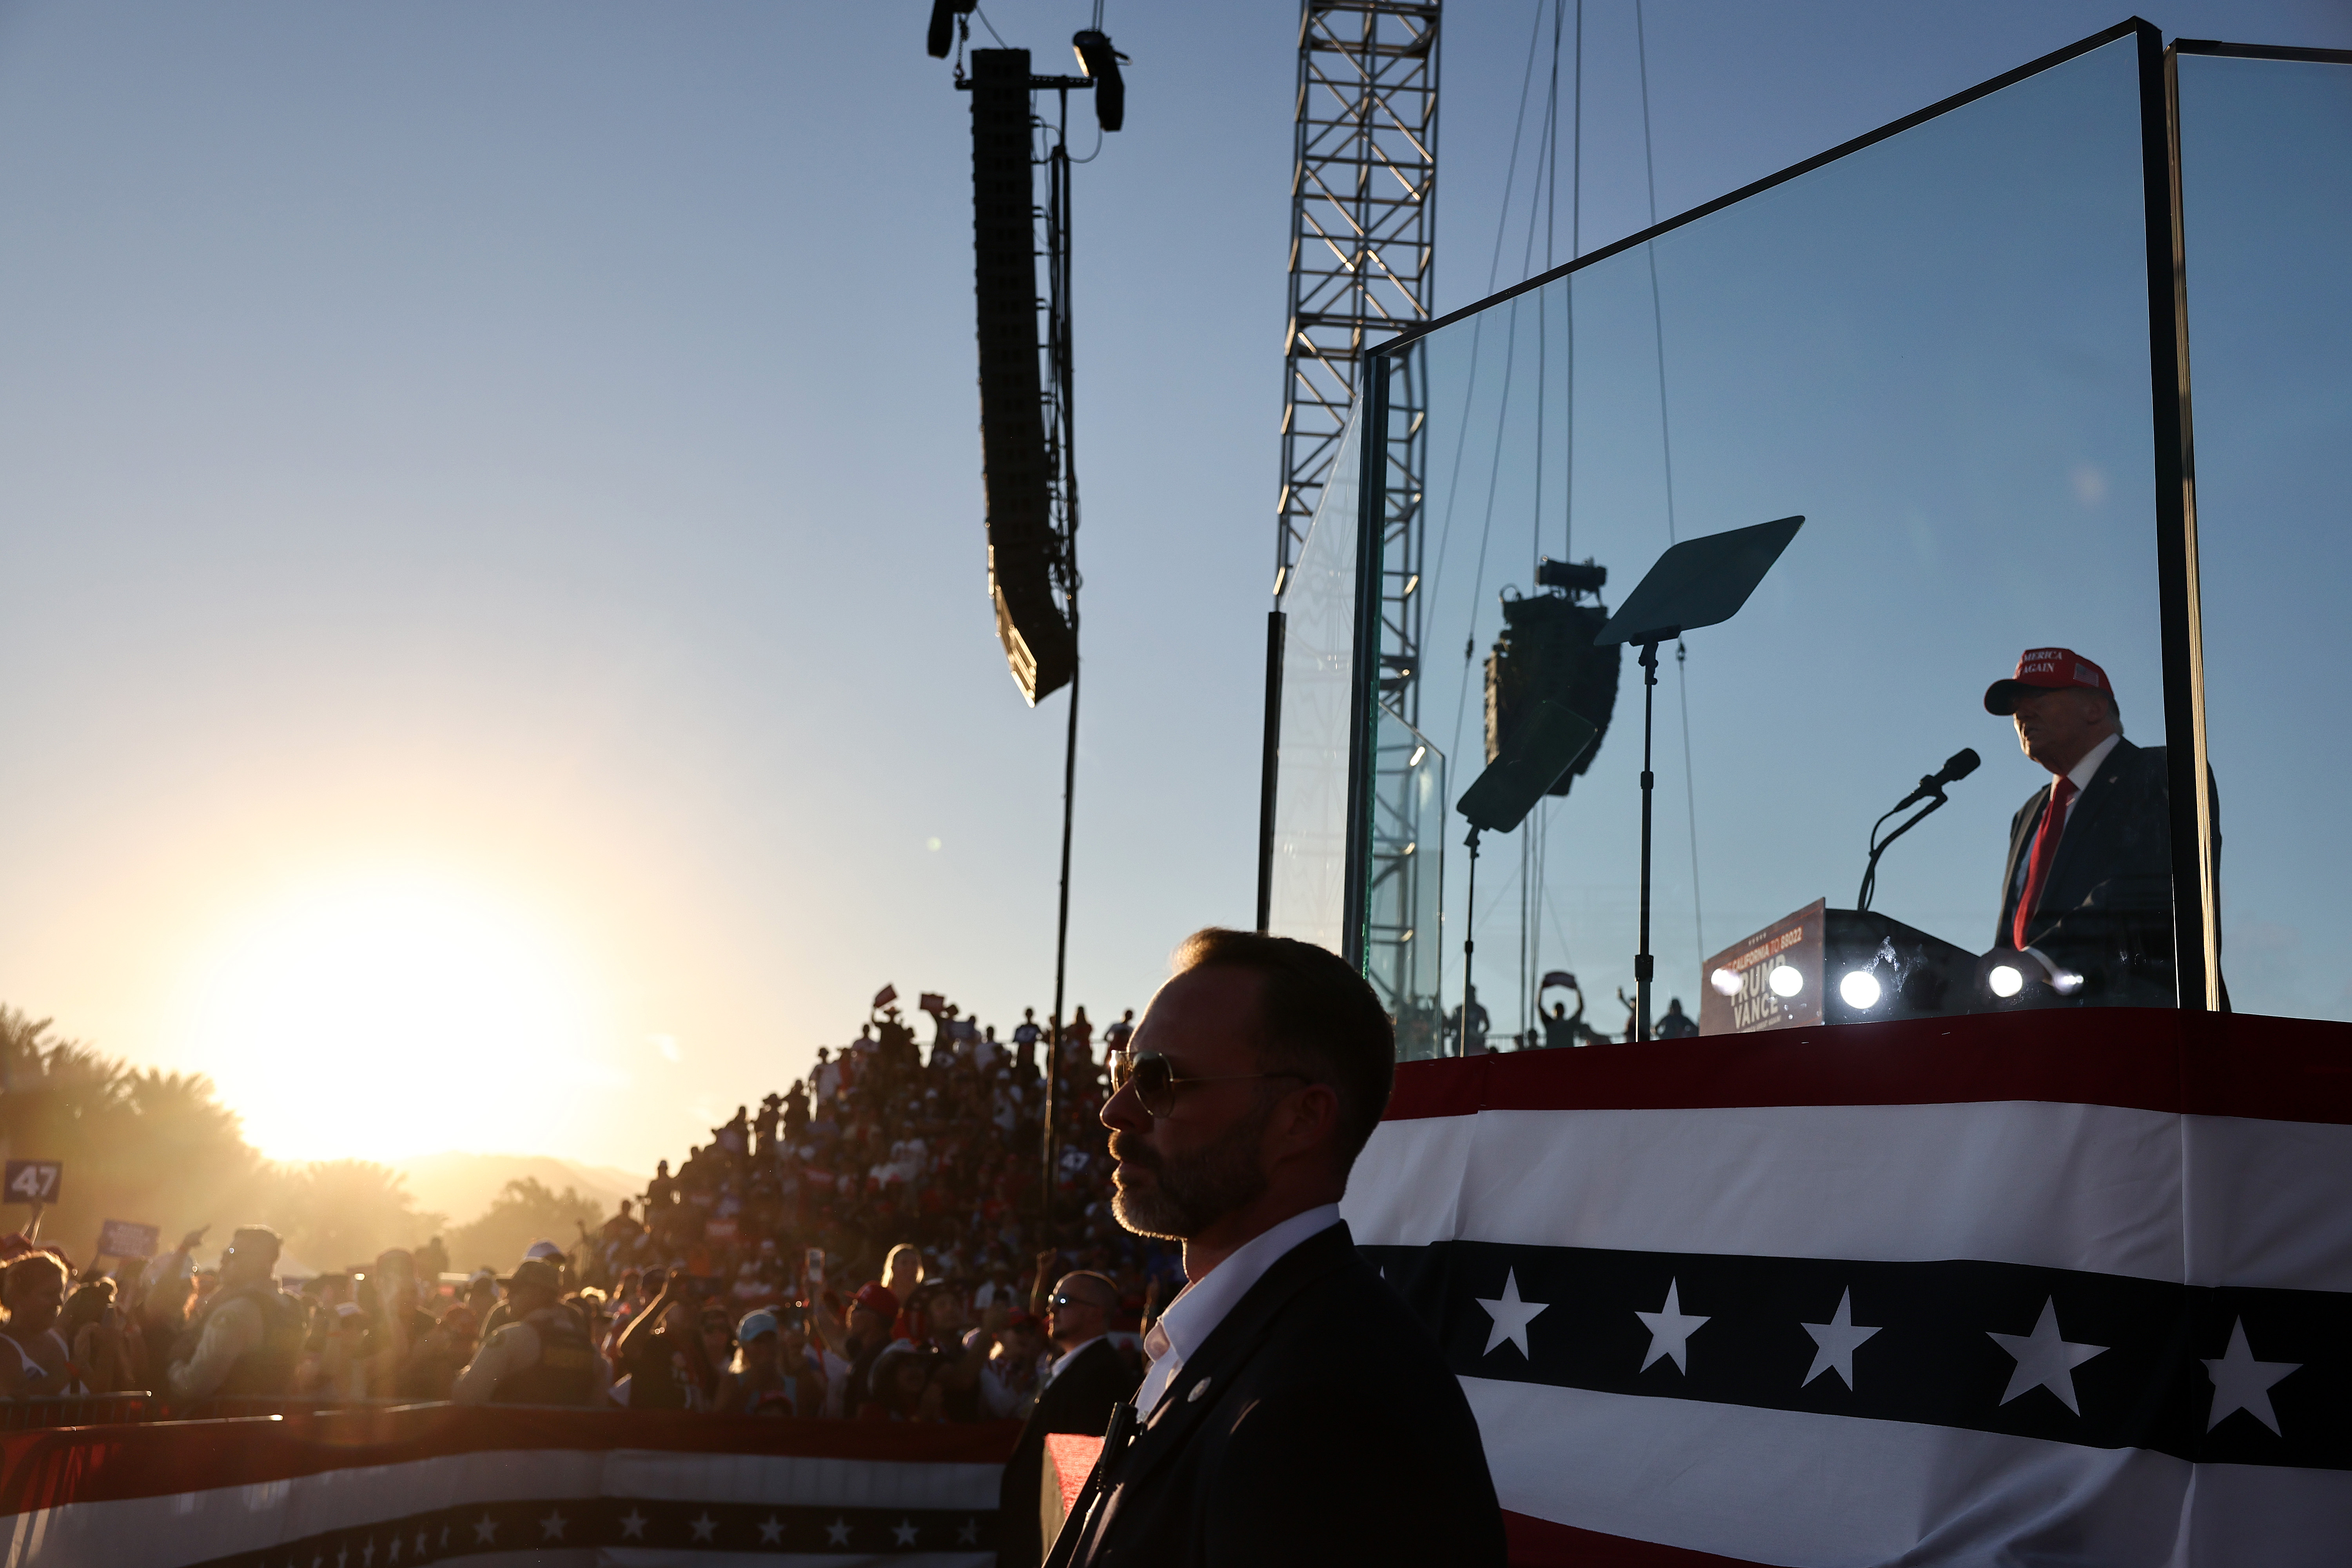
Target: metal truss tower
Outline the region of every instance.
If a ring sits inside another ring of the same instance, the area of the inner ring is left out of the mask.
[[[1438,0],[1304,0],[1300,29],[1281,485],[1276,533],[1277,593],[1305,539],[1355,397],[1367,347],[1432,317],[1441,5]],[[1371,859],[1368,870],[1368,968],[1406,1032],[1407,1013],[1434,1006],[1439,939],[1434,918],[1434,856],[1418,857],[1415,802],[1429,791],[1420,773],[1426,747],[1375,759]],[[1421,351],[1412,349],[1391,372],[1386,431],[1363,435],[1386,446],[1386,513],[1381,532],[1380,700],[1407,723],[1417,726],[1422,622],[1417,596],[1423,555],[1424,380]]]

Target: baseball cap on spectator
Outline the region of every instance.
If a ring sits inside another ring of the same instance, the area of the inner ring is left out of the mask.
[[[532,1243],[525,1254],[526,1258],[546,1260],[551,1262],[560,1260],[564,1255],[562,1249],[553,1241],[542,1238]]]
[[[895,1321],[898,1313],[900,1305],[897,1295],[878,1281],[870,1281],[856,1291],[853,1299],[854,1304],[880,1314],[886,1319]]]
[[[539,1289],[556,1294],[561,1291],[561,1277],[554,1266],[543,1258],[528,1257],[517,1266],[513,1274],[502,1282],[510,1293],[518,1289]]]
[[[1998,716],[2011,716],[2020,699],[2041,691],[2072,689],[2096,690],[2113,699],[2114,690],[2103,668],[2063,647],[2030,648],[2021,655],[2014,677],[1991,683],[1984,697],[1985,710]]]
[[[779,1331],[778,1321],[771,1311],[761,1310],[750,1312],[740,1321],[736,1335],[739,1342],[748,1343],[762,1335],[772,1335]]]

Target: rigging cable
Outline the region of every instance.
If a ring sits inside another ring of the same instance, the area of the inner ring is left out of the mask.
[[[1491,252],[1486,293],[1493,293],[1507,225],[1511,192],[1514,186],[1535,56],[1535,41],[1539,36],[1543,0],[1536,0],[1528,57],[1495,242]],[[1491,528],[1496,481],[1494,465],[1490,465],[1490,479],[1471,604],[1472,627],[1466,637],[1464,673],[1457,696],[1456,717],[1448,756],[1459,758],[1467,677],[1475,654],[1477,605],[1483,590],[1483,571]],[[1457,438],[1435,571],[1431,584],[1432,602],[1443,603],[1442,586],[1463,455],[1468,442]],[[1469,429],[1469,411],[1476,384],[1476,373],[1485,314],[1474,318],[1474,332],[1460,430]],[[1499,459],[1501,418],[1507,413],[1514,339],[1507,337],[1507,357],[1496,426],[1496,464]]]
[[[1695,774],[1689,718],[1685,643],[1678,638],[1676,650],[1677,681],[1685,758],[1685,802],[1692,877],[1695,939],[1701,964],[1706,959],[1696,823]],[[1657,368],[1667,528],[1670,546],[1677,541],[1674,489],[1669,411],[1663,339],[1663,320],[1654,239],[1644,245],[1653,297],[1654,341]],[[1642,105],[1650,226],[1654,229],[1657,220],[1651,110],[1647,88],[1646,47],[1643,0],[1636,0],[1637,53]]]
[[[1539,988],[1536,983],[1540,962],[1547,839],[1552,805],[1548,795],[1539,798],[1522,838],[1528,875],[1521,881],[1519,1015],[1522,1036],[1531,1030],[1530,1016],[1539,1012]],[[1552,38],[1544,125],[1541,201],[1545,240],[1544,275],[1556,265],[1559,55],[1566,0],[1554,0]],[[1531,575],[1538,572],[1540,563],[1549,383],[1549,319],[1544,289],[1535,292],[1538,347],[1535,460],[1531,522]],[[1527,264],[1531,269],[1534,214],[1530,213]]]

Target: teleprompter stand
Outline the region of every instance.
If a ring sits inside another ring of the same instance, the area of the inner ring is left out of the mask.
[[[1465,1056],[1475,996],[1471,984],[1475,949],[1475,875],[1482,831],[1511,832],[1594,742],[1598,732],[1593,725],[1572,710],[1549,699],[1538,702],[1511,737],[1507,747],[1462,795],[1456,807],[1469,824],[1469,857],[1465,925],[1465,977],[1456,1055]]]
[[[1654,775],[1652,765],[1653,710],[1659,645],[1689,630],[1726,622],[1738,613],[1804,522],[1801,515],[1675,543],[1662,555],[1594,639],[1596,646],[1639,644],[1644,684],[1644,707],[1638,952],[1635,959],[1637,1038],[1651,1039],[1654,960],[1650,948]]]

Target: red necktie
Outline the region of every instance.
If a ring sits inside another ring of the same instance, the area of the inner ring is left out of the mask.
[[[2042,894],[2063,831],[2069,805],[2077,790],[2071,778],[2062,775],[2056,780],[2031,849],[2026,884],[2015,911],[2012,928],[2012,944],[2021,951],[2029,945],[2027,939],[2029,921]]]

